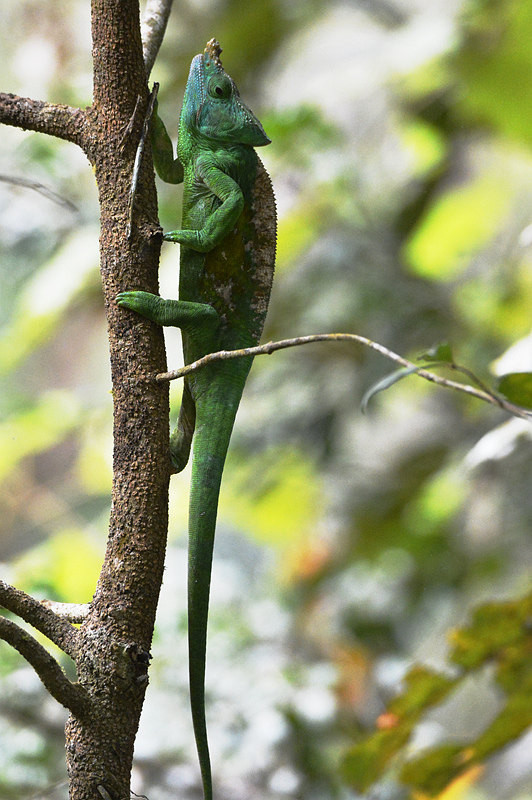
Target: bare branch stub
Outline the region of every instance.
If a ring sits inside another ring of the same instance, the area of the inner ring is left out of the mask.
[[[7,93],[0,93],[0,123],[24,129],[43,133],[78,144],[85,150],[88,142],[88,124],[86,112],[79,108],[61,104],[55,104],[23,97]]]

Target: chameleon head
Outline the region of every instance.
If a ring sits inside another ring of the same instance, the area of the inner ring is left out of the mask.
[[[213,39],[208,42],[203,53],[194,57],[191,64],[183,106],[185,117],[180,120],[189,130],[218,142],[246,144],[255,147],[269,144],[271,140],[267,136],[260,122],[249,108],[242,101],[235,83],[224,70],[220,60],[221,47],[217,41]]]

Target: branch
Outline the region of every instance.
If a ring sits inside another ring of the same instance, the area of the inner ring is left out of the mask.
[[[68,679],[57,662],[45,648],[41,645],[29,634],[12,621],[0,616],[0,638],[14,647],[28,662],[34,669],[49,693],[62,705],[68,709],[76,716],[82,716],[88,709],[89,702],[87,693],[79,684],[73,683]]]
[[[165,382],[181,378],[195,371],[212,362],[250,356],[269,354],[279,350],[311,343],[326,341],[349,341],[359,343],[372,349],[389,359],[412,371],[420,377],[441,386],[459,391],[496,406],[515,416],[530,420],[530,412],[511,403],[485,389],[479,389],[472,386],[447,379],[418,366],[380,344],[360,335],[344,333],[333,333],[329,334],[317,334],[270,342],[257,346],[231,351],[220,351],[209,354],[196,361],[177,370],[157,374],[155,378],[157,382]],[[456,365],[448,364],[450,368],[457,369]]]
[[[46,608],[43,604],[24,592],[0,580],[0,606],[19,616],[47,637],[70,657],[75,658],[77,651],[77,631],[68,621],[55,614],[50,608]]]
[[[162,42],[166,28],[172,5],[173,0],[148,0],[145,9],[141,23],[141,33],[143,45],[143,56],[146,68],[147,79],[149,76]]]
[[[85,150],[86,138],[87,120],[85,112],[79,108],[63,105],[44,102],[5,93],[0,93],[0,122],[9,125],[24,129],[43,133],[78,144]]]

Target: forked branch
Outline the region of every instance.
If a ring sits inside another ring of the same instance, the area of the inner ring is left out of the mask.
[[[0,580],[0,606],[19,616],[48,638],[69,656],[75,658],[77,647],[77,631],[68,621],[54,613],[51,609],[46,607],[36,599],[22,591]]]
[[[18,651],[34,669],[47,690],[58,702],[78,717],[82,716],[89,709],[89,699],[85,691],[79,684],[73,683],[68,679],[55,659],[36,639],[12,621],[0,616],[0,637]]]

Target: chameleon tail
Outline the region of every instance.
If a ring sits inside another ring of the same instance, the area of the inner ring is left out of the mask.
[[[200,765],[205,800],[212,800],[212,780],[205,714],[205,675],[207,624],[212,560],[219,491],[227,451],[244,381],[238,381],[232,386],[225,386],[223,394],[214,397],[208,392],[198,400],[196,407],[196,428],[194,440],[189,517],[188,617],[189,643],[189,673],[191,706],[194,731]]]

